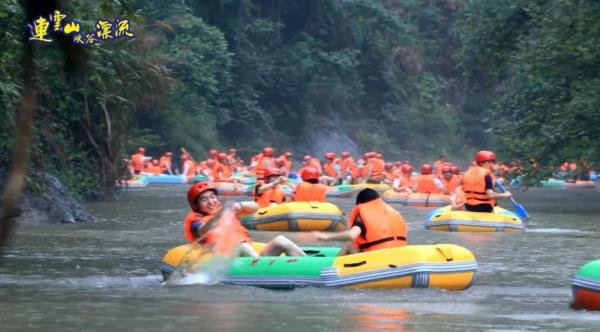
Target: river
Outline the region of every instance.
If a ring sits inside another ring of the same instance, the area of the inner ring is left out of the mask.
[[[409,225],[409,243],[451,242],[466,247],[476,255],[479,266],[478,278],[472,287],[460,293],[433,289],[375,290],[302,288],[289,291],[274,291],[257,288],[222,285],[162,286],[158,266],[164,251],[183,242],[182,221],[188,210],[185,198],[186,186],[168,187],[153,187],[125,193],[119,201],[88,203],[88,208],[100,218],[99,222],[57,225],[19,226],[14,233],[0,269],[0,331],[40,330],[81,331],[166,331],[359,331],[387,330],[394,331],[600,331],[600,313],[570,310],[571,280],[576,270],[585,263],[600,258],[600,192],[596,190],[531,189],[524,192],[516,191],[515,196],[528,210],[532,217],[524,233],[453,233],[428,231],[423,228],[424,209],[398,206]],[[348,214],[354,200],[334,200]],[[274,233],[253,233],[256,240],[268,240]],[[287,233],[294,240],[298,234]]]

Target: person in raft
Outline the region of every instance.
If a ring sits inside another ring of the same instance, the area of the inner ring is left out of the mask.
[[[188,202],[192,210],[186,218],[184,225],[184,233],[187,240],[191,243],[200,242],[204,245],[211,245],[205,241],[208,236],[204,237],[219,221],[217,217],[222,208],[217,189],[213,184],[206,182],[199,182],[190,187],[187,194]],[[265,246],[259,254],[252,246],[252,239],[247,230],[243,227],[239,221],[238,216],[253,213],[260,208],[255,202],[250,201],[233,203],[232,209],[236,216],[235,221],[236,225],[235,228],[242,239],[240,246],[240,256],[247,256],[255,257],[264,256],[279,256],[282,252],[289,256],[305,256],[304,251],[294,243],[282,235],[278,235]]]
[[[349,230],[334,233],[316,232],[312,232],[312,237],[317,240],[324,241],[338,240],[343,241],[351,241],[344,246],[338,255],[344,255],[375,250],[404,246],[407,245],[407,228],[406,223],[401,214],[383,201],[375,190],[367,188],[359,192],[356,199],[356,205],[353,209],[348,220]]]
[[[279,204],[285,202],[285,191],[278,185],[284,183],[285,179],[282,175],[281,170],[275,167],[267,167],[264,172],[264,182],[259,181],[253,190],[253,194],[255,201],[261,209],[272,204]]]
[[[303,181],[298,184],[295,188],[292,197],[292,201],[297,202],[307,202],[311,201],[318,202],[326,202],[326,197],[327,187],[319,182],[320,174],[318,168],[308,167],[303,169],[301,176]]]
[[[495,204],[495,199],[500,198],[509,198],[513,195],[507,191],[503,193],[494,192],[495,180],[492,173],[496,160],[496,155],[492,151],[482,150],[475,153],[475,160],[476,164],[463,174],[461,189],[464,194],[464,206],[465,210],[475,212],[486,212],[491,213]]]

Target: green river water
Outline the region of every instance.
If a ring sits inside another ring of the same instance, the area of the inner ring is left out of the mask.
[[[525,192],[516,191],[515,196],[528,210],[532,217],[526,225],[527,232],[514,234],[492,233],[453,233],[428,231],[423,228],[424,209],[398,206],[409,225],[409,243],[451,242],[466,247],[476,255],[479,266],[478,279],[467,291],[455,292],[432,289],[371,290],[302,288],[290,291],[274,291],[257,288],[222,285],[162,286],[158,267],[164,251],[183,242],[182,220],[188,211],[185,196],[186,186],[166,186],[126,192],[120,201],[88,203],[88,207],[100,220],[96,223],[20,226],[13,235],[0,268],[0,331],[349,331],[600,331],[600,313],[570,310],[571,280],[576,270],[585,263],[600,258],[600,192],[596,190],[531,189]],[[350,210],[353,200],[334,200],[347,214]],[[255,240],[268,240],[274,233],[253,233]],[[288,233],[294,240],[298,234]]]

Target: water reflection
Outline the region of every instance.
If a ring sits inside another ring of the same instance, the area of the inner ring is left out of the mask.
[[[406,309],[385,307],[380,305],[370,304],[357,304],[352,307],[353,312],[350,315],[352,326],[358,331],[364,332],[369,331],[409,331],[406,326],[406,322],[411,319],[411,315]]]

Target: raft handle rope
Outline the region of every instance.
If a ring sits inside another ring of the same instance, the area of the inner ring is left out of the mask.
[[[357,267],[363,265],[367,263],[366,259],[365,261],[358,262],[354,263],[348,263],[344,264],[344,267]]]

